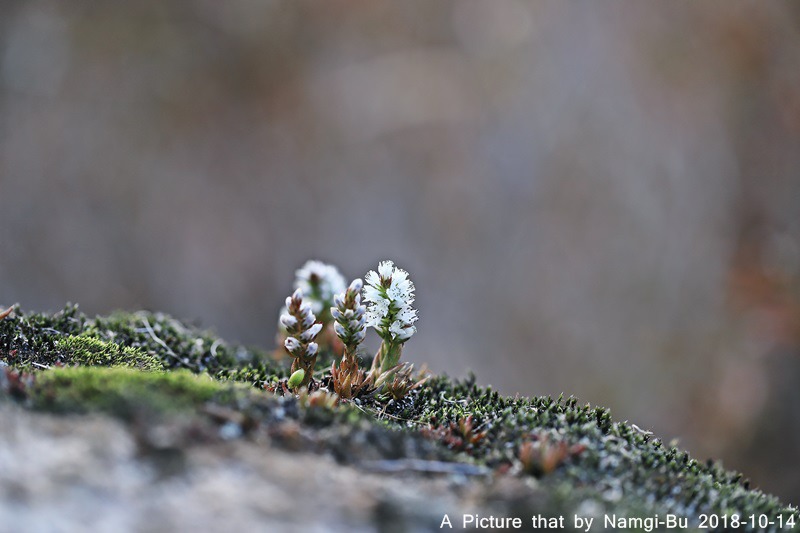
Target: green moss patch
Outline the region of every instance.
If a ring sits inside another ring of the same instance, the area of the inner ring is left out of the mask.
[[[697,517],[702,513],[783,516],[793,516],[800,526],[800,514],[773,497],[752,489],[740,473],[726,470],[713,461],[699,462],[677,447],[666,445],[653,435],[627,423],[614,422],[607,409],[579,404],[575,397],[554,399],[549,397],[519,398],[505,397],[488,388],[477,386],[473,376],[466,380],[454,382],[445,377],[437,377],[411,395],[403,404],[387,406],[386,413],[398,420],[413,420],[427,428],[422,430],[460,454],[461,459],[489,467],[494,471],[513,471],[538,478],[551,494],[564,493],[562,501],[577,505],[588,498],[610,513],[621,508],[637,514],[672,513],[680,516]]]
[[[22,313],[17,307],[12,315],[0,321],[0,358],[12,367],[24,369],[40,369],[63,365],[77,365],[96,364],[109,366],[119,364],[150,370],[160,366],[167,370],[186,369],[196,373],[206,373],[218,379],[239,381],[255,384],[261,384],[275,375],[284,376],[287,370],[271,358],[266,352],[228,344],[209,332],[183,323],[165,314],[142,312],[131,313],[119,312],[107,317],[90,318],[79,312],[77,306],[69,305],[55,314]],[[95,342],[110,343],[105,345]]]
[[[127,366],[146,371],[159,371],[164,369],[162,362],[156,357],[147,353],[142,349],[129,346],[121,346],[115,343],[101,340],[86,334],[68,336],[56,343],[59,350],[64,354],[75,364],[86,366]]]
[[[121,367],[103,368],[79,367],[66,367],[39,373],[29,394],[31,404],[34,408],[56,412],[69,413],[104,412],[127,419],[136,414],[165,415],[198,408],[210,400],[229,402],[235,393],[233,384],[228,384],[214,380],[207,376],[198,376],[184,370],[169,372],[145,372],[132,368]]]

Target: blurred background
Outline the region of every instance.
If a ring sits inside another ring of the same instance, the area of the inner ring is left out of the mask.
[[[29,2],[4,0],[0,6],[0,304],[20,303],[25,310],[56,310],[73,300],[88,314],[106,314],[118,308],[162,310],[211,328],[228,340],[272,348],[279,307],[291,289],[294,270],[311,257],[336,264],[350,280],[388,258],[409,271],[418,288],[419,332],[406,346],[405,358],[461,378],[470,370],[506,394],[574,394],[669,440],[674,437],[701,460],[712,455],[793,504],[800,503],[800,217],[800,8],[797,4],[736,1],[673,4],[527,2],[511,0],[361,1]]]

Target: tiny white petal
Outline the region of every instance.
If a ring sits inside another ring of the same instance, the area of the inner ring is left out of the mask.
[[[302,300],[303,296],[303,291],[299,288],[295,290],[291,298],[297,300]]]
[[[395,268],[392,274],[392,281],[398,283],[406,281],[408,277],[408,272],[404,270],[399,268]]]
[[[366,275],[365,278],[367,286],[371,286],[375,287],[380,286],[380,278],[378,274],[374,271],[370,270]]]
[[[379,263],[378,270],[379,274],[382,279],[389,279],[392,275],[394,265],[391,260],[386,260]]]
[[[385,300],[381,293],[379,289],[371,286],[367,286],[364,290],[364,299],[369,302],[376,302],[380,301]]]
[[[339,320],[342,316],[342,312],[336,307],[331,307],[330,309],[331,315],[334,320]]]
[[[372,327],[376,329],[380,329],[380,324],[382,317],[374,313],[368,311],[365,317],[365,322],[367,327]]]
[[[308,344],[306,352],[306,357],[310,357],[315,356],[318,350],[318,344],[313,342],[312,342]]]
[[[397,315],[397,320],[402,322],[408,324],[412,323],[418,320],[417,312],[414,308],[407,307],[400,310]]]

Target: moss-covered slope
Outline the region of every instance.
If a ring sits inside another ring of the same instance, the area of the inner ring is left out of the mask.
[[[88,318],[71,306],[53,315],[16,312],[0,322],[0,386],[4,394],[31,408],[56,412],[106,412],[137,425],[167,421],[176,414],[197,424],[186,432],[186,442],[211,438],[256,438],[259,434],[284,447],[327,452],[341,462],[379,471],[408,471],[467,476],[479,484],[505,475],[531,480],[537,497],[504,501],[508,514],[562,516],[575,512],[614,513],[627,516],[678,515],[696,527],[703,512],[745,518],[751,515],[800,524],[798,510],[749,487],[740,474],[724,470],[712,462],[699,462],[684,452],[631,425],[613,421],[607,409],[580,404],[573,398],[509,398],[475,384],[474,378],[458,382],[442,376],[433,378],[402,400],[382,403],[374,399],[334,406],[324,396],[278,397],[263,390],[264,383],[286,375],[288,365],[272,360],[267,353],[229,345],[212,335],[162,314],[121,313],[105,318]]]

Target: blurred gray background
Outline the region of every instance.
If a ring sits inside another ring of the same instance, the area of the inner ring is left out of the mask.
[[[0,305],[20,302],[25,310],[55,310],[73,300],[88,314],[106,314],[117,308],[162,310],[211,328],[227,339],[271,348],[281,300],[291,291],[294,270],[310,257],[332,262],[351,280],[387,257],[408,270],[417,286],[420,332],[406,345],[405,358],[458,377],[474,369],[480,381],[509,394],[573,394],[669,439],[675,437],[698,458],[721,457],[766,489],[798,502],[800,338],[800,9],[797,4],[735,1],[661,4],[486,1],[371,1],[23,2],[0,2]]]

